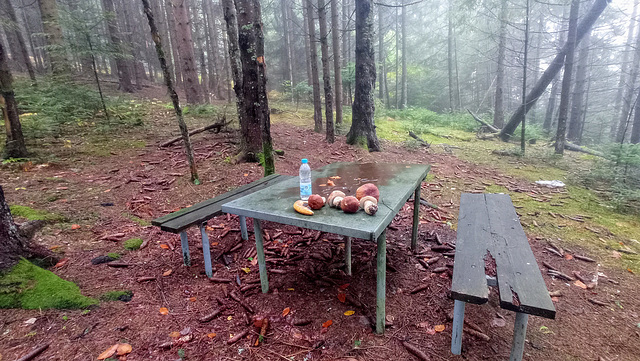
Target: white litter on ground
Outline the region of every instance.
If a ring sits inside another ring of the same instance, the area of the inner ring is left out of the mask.
[[[540,180],[542,181],[537,181],[535,182],[536,184],[550,188],[560,188],[565,187],[565,185],[562,181],[556,180],[547,181],[545,180]]]

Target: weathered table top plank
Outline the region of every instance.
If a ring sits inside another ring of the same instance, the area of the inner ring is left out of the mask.
[[[463,194],[461,200],[461,215],[458,227],[458,240],[456,246],[456,259],[454,265],[454,276],[452,286],[452,297],[459,300],[476,303],[486,302],[485,260],[487,250],[495,260],[500,303],[502,308],[549,318],[555,318],[555,310],[537,263],[509,196],[505,194]],[[475,216],[469,216],[473,212]],[[480,268],[481,274],[477,273]]]
[[[428,173],[430,166],[417,164],[380,164],[334,163],[312,171],[313,193],[327,197],[334,190],[340,190],[349,195],[355,195],[356,188],[365,183],[375,183],[381,192],[376,216],[370,216],[361,211],[354,214],[347,214],[328,206],[316,211],[313,216],[305,216],[294,211],[293,204],[299,197],[299,177],[295,177],[227,203],[222,206],[222,212],[235,214],[332,233],[363,239],[376,240]],[[330,186],[329,180],[333,181],[335,186]],[[328,177],[340,177],[332,179]]]
[[[271,185],[292,178],[289,176],[274,174],[242,186],[213,198],[153,220],[152,224],[156,226],[160,226],[163,231],[177,233],[195,224],[201,223],[223,212],[221,208],[223,203],[239,198],[250,192],[265,188]]]

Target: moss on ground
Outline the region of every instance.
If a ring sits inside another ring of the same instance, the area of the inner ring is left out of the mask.
[[[79,288],[76,284],[62,279],[50,271],[38,267],[23,258],[19,263],[10,270],[0,276],[0,308],[46,309],[81,309],[97,304],[97,300],[82,295]]]
[[[142,244],[143,242],[144,241],[140,238],[133,238],[126,240],[123,245],[123,247],[127,250],[138,250]]]
[[[119,253],[111,252],[107,254],[108,257],[114,260],[117,260],[121,258],[121,255]]]
[[[59,214],[53,213],[43,210],[39,210],[31,208],[27,206],[17,205],[11,205],[10,208],[11,212],[14,217],[19,217],[24,218],[28,220],[40,220],[50,222],[57,222],[64,221],[65,217]]]
[[[133,291],[129,290],[122,290],[118,291],[110,291],[106,292],[100,296],[100,300],[105,302],[114,301],[126,301],[130,300],[133,295]]]
[[[151,222],[147,220],[142,219],[136,216],[132,215],[128,213],[123,213],[123,216],[129,219],[134,222],[143,227],[150,226],[151,224]]]

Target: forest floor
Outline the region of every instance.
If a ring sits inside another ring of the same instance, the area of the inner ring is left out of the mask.
[[[158,148],[158,144],[178,134],[172,112],[160,98],[159,89],[140,100],[149,109],[143,126],[97,134],[85,129],[61,137],[29,142],[34,155],[31,162],[2,165],[0,176],[9,203],[62,215],[65,221],[47,225],[34,239],[69,260],[52,272],[77,284],[86,296],[98,298],[110,291],[133,291],[130,302],[104,301],[89,310],[0,310],[0,360],[14,360],[44,342],[52,345],[38,360],[90,360],[117,342],[128,342],[134,348],[127,360],[379,360],[414,359],[400,341],[409,341],[434,360],[465,360],[508,359],[515,313],[500,309],[497,294],[491,291],[489,304],[467,306],[466,318],[491,338],[488,342],[465,333],[461,357],[450,354],[452,301],[448,296],[450,272],[436,274],[421,267],[408,248],[411,231],[412,203],[406,203],[388,230],[387,314],[391,325],[382,337],[372,332],[371,321],[375,315],[375,244],[356,240],[353,246],[353,276],[347,277],[342,270],[344,252],[342,238],[329,234],[302,233],[295,227],[267,223],[265,228],[272,241],[267,248],[281,254],[283,245],[306,239],[295,246],[305,259],[272,267],[284,272],[270,274],[270,292],[262,295],[254,286],[240,296],[261,317],[268,317],[270,326],[261,346],[251,347],[257,329],[247,325],[246,309],[223,294],[234,290],[241,294],[237,283],[214,284],[205,277],[199,235],[194,228],[189,231],[192,267],[183,267],[179,237],[150,226],[150,220],[261,178],[263,169],[257,164],[231,164],[236,139],[234,132],[205,133],[192,137],[202,185],[190,185],[188,169],[181,147]],[[465,192],[505,192],[512,196],[549,290],[562,294],[553,298],[557,311],[556,320],[530,317],[524,360],[637,360],[640,353],[640,292],[638,286],[640,224],[637,218],[613,212],[594,192],[574,185],[557,190],[536,186],[534,180],[566,180],[572,170],[590,169],[593,160],[578,154],[569,154],[562,160],[549,157],[545,145],[532,146],[528,157],[503,157],[491,153],[506,146],[503,142],[475,140],[474,134],[437,129],[421,135],[433,143],[429,149],[410,143],[400,120],[384,119],[377,124],[385,151],[374,154],[345,144],[343,135],[332,145],[325,144],[323,134],[313,133],[310,110],[275,104],[272,130],[275,148],[286,152],[275,160],[279,174],[297,175],[300,158],[308,158],[313,169],[338,161],[431,164],[431,173],[422,186],[422,196],[439,208],[420,207],[419,253],[428,253],[436,238],[454,243],[460,193]],[[257,283],[258,267],[243,257],[254,247],[252,235],[233,256],[229,267],[215,261],[215,277],[240,279],[243,286]],[[239,239],[237,217],[224,215],[211,220],[207,228],[214,256]],[[543,261],[569,275],[576,270],[589,279],[599,273],[597,288],[586,290],[576,284],[547,276]],[[91,259],[117,252],[130,267],[116,269],[105,264],[92,265]],[[146,246],[133,252],[123,249],[125,239],[142,238]],[[250,327],[253,333],[231,346],[225,340]],[[222,315],[204,324],[198,319],[222,306]],[[212,121],[206,118],[188,118],[194,128]],[[547,250],[551,242],[564,250],[563,258]],[[308,256],[318,252],[332,255],[324,262]],[[591,256],[597,263],[581,262],[572,255]],[[453,259],[443,257],[435,266],[453,265]],[[415,295],[408,292],[422,283],[429,286]],[[293,326],[294,320],[310,320],[306,326]],[[174,347],[160,349],[159,345],[174,340]],[[176,341],[185,334],[193,336],[190,342]],[[137,282],[141,277],[150,277],[151,281]],[[330,319],[333,325],[322,327]]]

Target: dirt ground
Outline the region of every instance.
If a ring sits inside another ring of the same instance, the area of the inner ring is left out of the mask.
[[[424,269],[409,249],[413,203],[404,206],[388,230],[387,313],[390,325],[382,337],[372,332],[372,321],[375,317],[375,243],[353,241],[353,277],[345,276],[343,238],[270,223],[264,225],[271,240],[267,246],[270,271],[270,293],[258,293],[258,268],[247,258],[255,248],[252,235],[237,251],[227,253],[228,267],[221,256],[215,263],[215,277],[229,279],[231,283],[211,283],[205,276],[198,230],[189,230],[192,267],[182,266],[179,237],[149,225],[150,220],[261,178],[263,170],[256,164],[231,164],[225,160],[234,153],[234,133],[202,134],[192,137],[203,185],[190,185],[188,170],[180,145],[161,150],[156,145],[169,138],[167,128],[176,134],[175,123],[168,110],[157,107],[142,128],[127,129],[100,141],[109,152],[96,155],[88,138],[79,136],[53,140],[37,145],[39,152],[53,152],[57,157],[48,163],[0,168],[0,177],[9,202],[64,214],[70,222],[47,226],[34,240],[70,259],[66,265],[53,271],[61,277],[77,283],[85,295],[96,298],[110,290],[133,290],[131,302],[104,302],[89,312],[60,310],[0,310],[0,352],[2,360],[15,360],[43,342],[52,344],[37,360],[91,360],[116,342],[127,342],[134,347],[127,360],[339,360],[415,360],[401,342],[406,341],[423,351],[431,360],[503,360],[509,357],[515,313],[501,309],[493,288],[488,305],[467,305],[466,318],[487,336],[489,341],[465,333],[461,357],[450,354],[452,301],[448,296],[452,270],[433,274],[432,269],[453,265],[453,258],[443,257],[428,269]],[[553,298],[557,311],[556,320],[530,317],[524,360],[640,360],[640,301],[637,276],[621,269],[600,267],[597,287],[589,290],[547,275],[544,261],[570,276],[574,270],[590,278],[596,274],[596,264],[552,254],[546,240],[529,233],[530,241],[549,291],[560,291],[561,296]],[[300,158],[308,158],[312,169],[337,161],[410,163],[431,164],[431,175],[422,186],[423,197],[440,208],[420,207],[419,244],[421,257],[439,256],[429,248],[440,242],[455,242],[455,228],[460,192],[481,192],[490,184],[506,185],[515,192],[554,195],[554,191],[538,187],[528,181],[503,174],[490,167],[473,165],[439,149],[411,149],[384,141],[384,152],[370,154],[345,144],[343,135],[332,145],[325,144],[324,135],[311,132],[311,120],[306,128],[278,122],[271,127],[276,149],[284,150],[284,156],[277,157],[277,173],[296,175]],[[224,215],[209,221],[208,233],[214,257],[239,242],[238,217]],[[111,252],[120,253],[128,267],[120,268],[91,264],[91,259]],[[269,318],[269,329],[260,347],[251,346],[259,329],[247,324],[257,318]],[[141,237],[147,245],[139,251],[123,251],[124,239]],[[231,346],[225,340],[249,328],[250,334]],[[220,308],[221,314],[205,324],[198,319]],[[225,294],[231,292],[238,296],[253,313]],[[586,250],[573,248],[566,253],[590,256]],[[135,141],[145,141],[144,147],[123,146]],[[421,284],[427,288],[413,295],[410,291]],[[183,335],[193,336],[189,342],[177,341]],[[161,344],[173,341],[173,347],[161,348]],[[24,322],[31,318],[38,319],[32,325]],[[603,301],[603,307],[589,300]],[[161,315],[162,306],[169,312]]]

